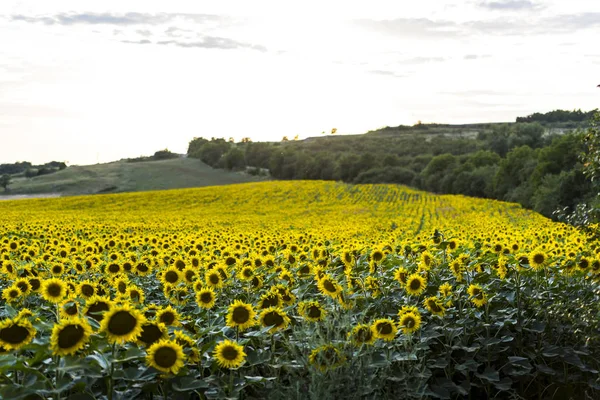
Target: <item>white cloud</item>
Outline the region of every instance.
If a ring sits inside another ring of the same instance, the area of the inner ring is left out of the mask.
[[[82,164],[148,154],[165,147],[183,153],[192,137],[252,137],[256,140],[278,140],[283,136],[311,136],[336,127],[340,133],[360,133],[385,125],[411,124],[417,121],[458,123],[513,120],[518,115],[558,108],[596,108],[600,97],[597,70],[600,51],[595,44],[600,29],[595,8],[587,1],[546,2],[533,13],[525,2],[511,2],[512,7],[481,7],[481,1],[423,1],[410,6],[398,1],[301,2],[294,5],[274,1],[194,3],[186,1],[55,1],[9,1],[0,3],[0,132],[3,138],[0,161],[30,160],[39,163],[53,159]]]

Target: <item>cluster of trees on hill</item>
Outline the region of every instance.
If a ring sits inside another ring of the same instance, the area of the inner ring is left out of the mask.
[[[68,166],[63,162],[52,161],[44,164],[34,165],[29,162],[25,161],[21,162],[0,164],[0,175],[10,175],[23,174],[27,177],[31,177],[43,175],[65,169]]]
[[[556,110],[545,113],[536,113],[523,117],[517,117],[515,122],[534,122],[547,123],[570,122],[583,122],[591,120],[595,112],[595,110],[584,112],[580,109],[571,111],[565,110]]]
[[[550,217],[556,217],[554,210],[561,209],[568,212],[583,202],[589,202],[596,195],[584,172],[580,157],[584,149],[583,134],[578,131],[562,134],[549,134],[541,123],[485,124],[469,126],[457,126],[420,124],[411,128],[402,127],[385,129],[365,135],[311,138],[301,141],[284,141],[276,143],[254,142],[233,143],[224,139],[210,139],[196,138],[189,143],[188,156],[200,159],[213,167],[232,170],[267,171],[276,179],[310,179],[337,180],[350,183],[391,183],[402,184],[437,193],[461,194],[516,202]],[[476,128],[477,133],[468,137],[461,134],[465,128]]]
[[[157,161],[177,158],[181,156],[166,149],[160,150],[155,152],[153,156],[142,156],[134,158],[130,158],[126,159],[126,162],[132,162],[130,163],[136,162]]]

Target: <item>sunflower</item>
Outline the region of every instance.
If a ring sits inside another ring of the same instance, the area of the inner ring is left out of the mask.
[[[173,307],[169,305],[169,306],[163,308],[156,313],[156,320],[163,323],[167,326],[178,326],[180,318],[179,313]]]
[[[123,344],[127,342],[135,341],[142,331],[142,326],[146,321],[145,317],[140,311],[133,309],[129,305],[125,304],[123,305],[115,306],[105,314],[100,326],[100,332],[105,332],[110,343],[116,343]]]
[[[463,279],[464,266],[461,262],[461,261],[457,259],[452,261],[449,266],[452,273],[456,279],[457,282],[462,282],[464,278]]]
[[[320,279],[319,278],[317,285],[320,292],[334,299],[338,297],[342,290],[340,284],[331,277],[326,274]]]
[[[175,266],[171,266],[164,271],[160,279],[163,284],[164,285],[168,284],[173,285],[177,285],[177,284],[182,278],[181,273]]]
[[[305,319],[310,322],[318,322],[323,320],[326,314],[325,309],[316,301],[304,301],[298,304],[298,311],[301,316]]]
[[[268,292],[263,294],[260,299],[259,306],[260,309],[266,309],[272,307],[278,307],[282,305],[282,300],[280,294],[276,291],[270,291]]]
[[[59,307],[60,313],[61,318],[68,318],[75,317],[79,315],[79,304],[74,297],[69,297],[61,302]]]
[[[197,275],[197,271],[191,267],[186,267],[181,273],[184,279],[187,284],[191,285],[196,281]]]
[[[150,346],[156,342],[163,339],[167,339],[167,327],[163,323],[157,322],[147,322],[142,325],[142,329],[140,334],[137,338],[138,344],[146,346]]]
[[[0,322],[0,346],[7,350],[17,350],[31,342],[36,334],[36,330],[28,319],[18,318],[8,319]]]
[[[96,285],[93,283],[87,280],[86,280],[78,284],[77,290],[77,294],[85,299],[91,298],[95,293],[96,295]]]
[[[214,353],[213,353],[218,365],[222,367],[231,369],[234,368],[238,368],[244,361],[246,357],[243,346],[240,345],[233,341],[229,340],[224,340],[215,346]]]
[[[252,288],[257,289],[258,289],[262,288],[264,279],[261,275],[256,275],[252,278],[251,283]]]
[[[55,278],[51,278],[43,281],[41,288],[41,294],[44,299],[50,302],[54,303],[58,303],[63,300],[67,293],[67,286],[65,282],[59,279]]]
[[[16,280],[15,280],[13,285],[17,287],[20,291],[23,296],[27,296],[31,292],[32,288],[32,286],[30,282],[29,283],[29,279],[23,277]]]
[[[245,303],[239,300],[236,300],[229,306],[226,321],[227,326],[243,331],[256,324],[256,319],[255,321],[256,314],[251,304]]]
[[[287,315],[282,309],[275,307],[270,307],[265,309],[260,313],[259,317],[261,324],[265,327],[272,327],[269,331],[269,333],[275,333],[276,331],[285,329],[290,323],[290,319]]]
[[[295,303],[296,299],[296,297],[292,292],[288,286],[281,284],[279,284],[271,288],[271,291],[276,292],[280,295],[281,299],[285,305],[291,305]]]
[[[254,276],[254,268],[251,266],[244,266],[240,271],[239,275],[239,279],[243,281],[251,281]]]
[[[211,288],[202,288],[201,290],[197,291],[196,296],[196,301],[199,307],[206,309],[211,309],[215,304],[216,299],[214,290]]]
[[[331,344],[327,344],[312,350],[309,359],[310,364],[312,365],[320,371],[323,372],[334,369],[344,364],[346,357],[338,348]]]
[[[29,278],[28,280],[31,286],[31,290],[32,292],[36,292],[40,289],[41,285],[41,281],[39,278],[35,277],[33,278]]]
[[[543,268],[548,258],[545,252],[540,250],[536,250],[529,253],[528,257],[530,266],[534,269],[537,270]]]
[[[84,347],[92,333],[92,329],[86,320],[77,317],[63,319],[60,323],[55,324],[52,330],[50,342],[50,347],[54,355],[63,356],[72,355]]]
[[[211,269],[213,270],[208,270],[205,275],[205,279],[206,285],[207,285],[212,288],[222,288],[224,285],[224,283],[220,273],[215,269]]]
[[[407,312],[403,313],[400,317],[399,324],[404,334],[410,334],[416,331],[420,328],[421,324],[421,317],[419,312],[414,312],[410,311],[412,312]]]
[[[378,319],[372,325],[375,337],[382,339],[386,341],[390,341],[394,339],[397,333],[396,325],[394,321],[390,319]]]
[[[435,296],[433,296],[426,298],[423,302],[423,304],[427,310],[431,313],[435,315],[442,316],[444,316],[446,310],[442,304],[441,300]]]
[[[175,341],[179,344],[184,348],[190,348],[195,346],[195,340],[191,338],[191,337],[180,330],[176,330],[177,331],[174,331]]]
[[[134,270],[135,273],[140,276],[146,276],[151,274],[152,272],[152,268],[149,262],[144,261],[140,261],[135,265]]]
[[[417,296],[421,294],[425,289],[427,285],[427,280],[422,276],[416,273],[408,276],[405,288],[408,294]]]
[[[374,326],[365,324],[359,324],[353,328],[351,332],[349,332],[348,337],[354,345],[360,346],[364,344],[370,345],[374,343],[377,338]]]
[[[126,293],[129,298],[133,303],[142,304],[144,303],[145,297],[144,292],[142,289],[135,285],[129,285],[126,290]]]
[[[84,310],[84,315],[92,318],[99,322],[104,318],[104,314],[112,308],[113,304],[111,300],[107,297],[93,296],[86,301],[86,306]]]
[[[165,340],[163,339],[151,345],[147,350],[146,363],[150,366],[162,372],[167,373],[177,374],[180,369],[184,367],[184,363],[185,357],[182,346],[176,342],[171,340]]]
[[[446,282],[439,286],[438,292],[443,296],[446,297],[448,297],[452,295],[452,287],[450,283]]]
[[[122,295],[126,294],[127,288],[129,281],[126,276],[120,276],[113,280],[112,284],[118,294]]]
[[[408,276],[408,271],[405,267],[400,267],[395,271],[394,276],[395,280],[399,282],[402,286],[406,285]]]
[[[477,307],[481,307],[487,303],[487,296],[480,285],[474,284],[472,284],[468,287],[467,292],[470,297],[471,302]]]
[[[2,297],[7,303],[11,304],[16,303],[21,300],[22,294],[22,293],[17,286],[13,284],[2,291]]]

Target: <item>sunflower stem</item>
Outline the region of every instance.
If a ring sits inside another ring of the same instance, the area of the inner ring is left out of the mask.
[[[112,400],[113,398],[113,384],[114,364],[116,348],[116,342],[112,344],[112,349],[111,366],[110,373],[108,381],[108,387],[107,396],[108,400]]]
[[[60,356],[57,356],[56,359],[55,379],[55,383],[56,399],[59,400],[60,400],[61,396],[60,391],[58,388],[59,384],[59,372],[60,360]]]

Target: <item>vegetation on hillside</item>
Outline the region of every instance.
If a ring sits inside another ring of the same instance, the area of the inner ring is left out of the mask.
[[[84,166],[71,166],[64,170],[51,175],[38,176],[30,179],[22,178],[14,178],[10,184],[11,194],[28,194],[57,193],[68,195],[155,190],[160,190],[250,182],[264,179],[245,174],[213,169],[195,159],[178,157],[162,160],[130,162],[124,161]]]
[[[200,159],[214,168],[262,170],[269,170],[272,177],[279,179],[304,179],[335,180],[351,183],[398,183],[438,193],[461,194],[517,202],[554,219],[572,213],[579,204],[592,202],[597,194],[585,177],[580,155],[585,149],[584,134],[580,129],[558,134],[541,123],[570,121],[581,126],[588,126],[591,112],[557,110],[546,114],[534,114],[523,119],[531,122],[519,122],[511,124],[484,124],[464,125],[418,124],[412,127],[389,127],[363,135],[318,137],[299,141],[283,141],[278,143],[250,142],[235,143],[221,139],[194,138],[189,144],[188,156]]]
[[[394,399],[521,398],[599,399],[600,309],[600,241],[585,232],[547,219],[514,204],[457,196],[440,196],[391,185],[345,185],[337,182],[261,182],[199,189],[0,202],[3,221],[0,232],[0,397],[6,399],[50,398],[55,399],[200,399],[211,398],[278,399],[383,398]]]

